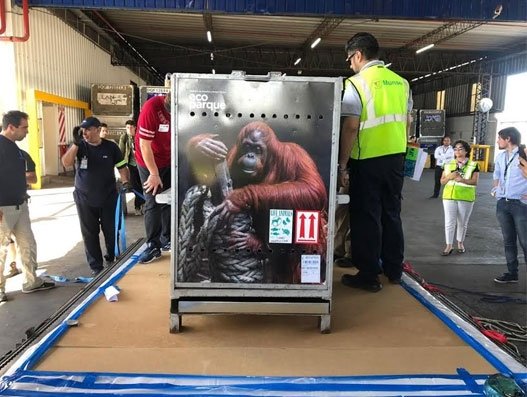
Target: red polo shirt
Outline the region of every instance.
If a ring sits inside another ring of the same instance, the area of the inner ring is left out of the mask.
[[[135,138],[135,155],[138,165],[147,168],[142,156],[139,139],[148,140],[152,141],[152,148],[155,162],[158,168],[162,168],[169,167],[171,163],[171,118],[170,114],[165,107],[165,96],[155,96],[146,101],[142,108],[139,116]]]

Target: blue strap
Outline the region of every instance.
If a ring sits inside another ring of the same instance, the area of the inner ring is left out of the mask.
[[[47,277],[48,277],[54,281],[60,283],[64,283],[69,282],[69,279],[67,277],[59,275],[47,275]]]
[[[121,192],[120,192],[117,199],[115,214],[115,245],[114,252],[115,258],[119,257],[122,252],[126,251],[126,232],[125,223],[124,212],[121,207]]]
[[[133,193],[138,197],[144,200],[145,201],[146,201],[145,196],[140,192],[134,189],[133,188]]]

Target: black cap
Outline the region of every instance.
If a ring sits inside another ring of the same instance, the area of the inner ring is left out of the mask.
[[[95,117],[89,117],[82,121],[80,127],[85,129],[93,127],[97,127],[97,128],[101,126],[101,122]]]

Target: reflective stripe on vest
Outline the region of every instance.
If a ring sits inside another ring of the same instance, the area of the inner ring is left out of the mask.
[[[445,200],[457,200],[471,202],[475,201],[476,195],[476,186],[450,180],[447,183],[444,188],[442,198]],[[471,179],[474,172],[478,164],[470,160],[462,167],[463,179]],[[457,169],[457,163],[455,159],[444,165],[445,175],[448,175]]]
[[[390,70],[380,65],[374,65],[351,77],[350,81],[358,91],[363,109],[360,117],[360,127],[357,140],[350,155],[351,159],[365,159],[406,152],[406,140],[407,108],[409,92],[408,82]]]

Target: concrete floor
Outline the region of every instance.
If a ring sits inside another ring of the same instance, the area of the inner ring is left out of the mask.
[[[90,277],[90,269],[87,264],[75,205],[73,201],[72,191],[73,179],[69,178],[56,178],[45,189],[29,192],[31,196],[30,209],[33,231],[37,242],[39,269],[37,273],[44,271],[48,275],[59,275],[68,278],[70,282],[58,284],[60,288],[29,294],[21,294],[22,275],[7,280],[6,291],[10,300],[5,303],[0,303],[0,357],[11,350],[26,337],[26,331],[41,324],[87,284],[74,283],[75,278],[79,276]],[[130,216],[126,217],[127,246],[144,236],[143,217]],[[127,196],[129,212],[133,215],[133,194]]]
[[[448,298],[470,315],[527,324],[527,311],[524,304],[514,303],[490,303],[482,301],[474,292],[497,294],[514,298],[526,298],[527,286],[525,264],[520,265],[520,283],[513,285],[497,285],[491,280],[505,270],[501,233],[495,217],[495,200],[489,195],[492,174],[481,174],[477,200],[470,222],[465,245],[467,252],[462,255],[454,253],[446,258],[439,255],[444,246],[443,212],[441,199],[428,199],[433,189],[433,172],[426,169],[420,182],[405,181],[403,208],[403,218],[406,242],[406,259],[427,281],[444,285]],[[72,179],[65,179],[61,184],[53,183],[51,188],[31,192],[32,198],[30,208],[34,231],[38,246],[39,268],[45,270],[47,274],[64,276],[72,280],[78,276],[89,276],[89,269],[86,263],[75,206],[72,197]],[[15,347],[25,336],[25,331],[42,323],[85,285],[68,282],[59,288],[28,295],[20,293],[21,276],[8,280],[7,291],[11,301],[0,304],[0,357]],[[130,215],[126,219],[127,241],[131,243],[144,236],[143,218]],[[133,215],[132,195],[128,195],[128,208]],[[519,344],[522,354],[527,357],[526,344]]]

